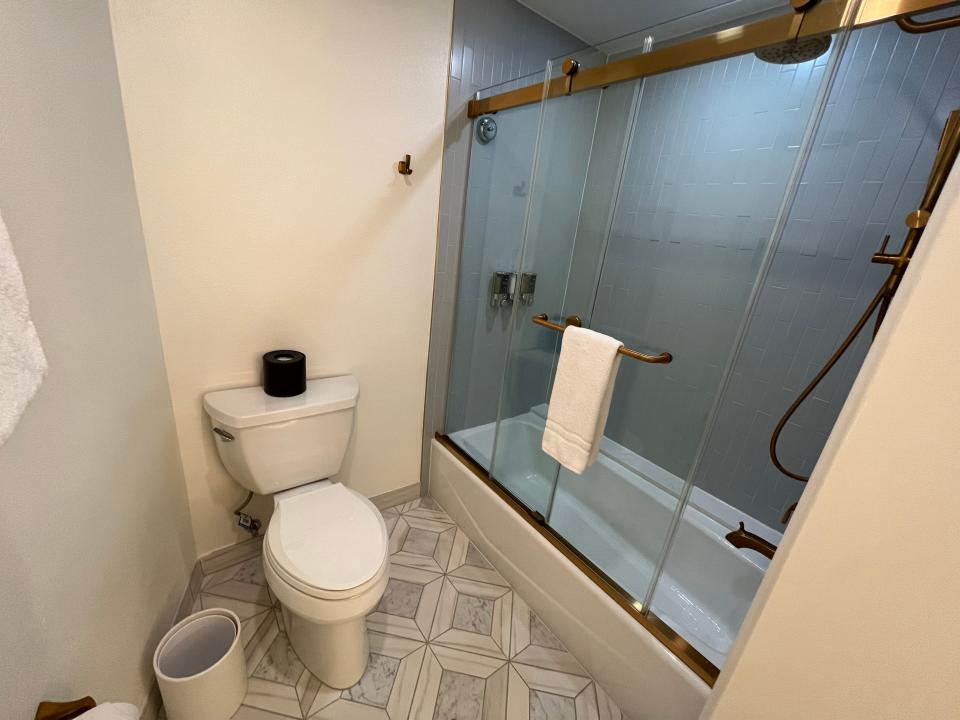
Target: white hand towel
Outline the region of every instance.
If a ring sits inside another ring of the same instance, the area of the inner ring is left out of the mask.
[[[560,356],[550,399],[542,446],[542,450],[575,473],[580,474],[596,459],[605,426],[621,356],[617,352],[623,344],[607,335],[569,325],[563,332]]]
[[[140,712],[134,705],[123,703],[106,703],[81,714],[82,720],[139,720],[140,716]]]
[[[36,329],[30,318],[29,306],[21,272],[5,224],[0,216],[0,447],[9,438],[22,414],[38,389],[48,368]]]
[[[98,705],[92,710],[88,710],[80,715],[84,720],[140,720],[140,712],[135,705],[131,705],[127,703],[106,703],[102,705]]]

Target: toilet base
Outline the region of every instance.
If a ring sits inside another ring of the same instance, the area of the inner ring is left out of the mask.
[[[325,684],[336,689],[345,689],[353,686],[360,680],[368,664],[369,646],[364,616],[334,624],[322,624],[309,621],[282,607],[284,621],[290,643],[305,667]]]

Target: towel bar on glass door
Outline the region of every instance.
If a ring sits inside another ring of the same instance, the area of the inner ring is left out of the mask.
[[[672,362],[672,354],[668,352],[664,352],[657,355],[650,355],[624,347],[620,347],[618,353],[625,356],[648,363],[657,364],[664,364]],[[532,317],[532,323],[560,332],[563,332],[567,326],[571,325],[579,327],[581,323],[580,318],[575,315],[568,316],[565,321],[565,325],[560,325],[549,321],[548,316],[542,313]]]

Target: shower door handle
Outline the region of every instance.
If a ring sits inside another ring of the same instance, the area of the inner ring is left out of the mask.
[[[618,354],[647,363],[654,364],[667,364],[673,361],[673,357],[671,353],[665,352],[655,355],[645,353],[622,346],[618,349]],[[581,327],[581,322],[579,316],[573,315],[567,317],[563,326],[550,321],[548,315],[544,313],[540,313],[530,318],[533,323],[562,333],[570,325]]]

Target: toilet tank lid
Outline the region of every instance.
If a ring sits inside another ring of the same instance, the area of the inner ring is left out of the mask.
[[[307,380],[307,388],[304,393],[291,397],[273,397],[266,394],[260,386],[231,389],[208,393],[203,397],[204,408],[213,420],[233,428],[243,428],[281,422],[355,407],[360,386],[354,375]]]

